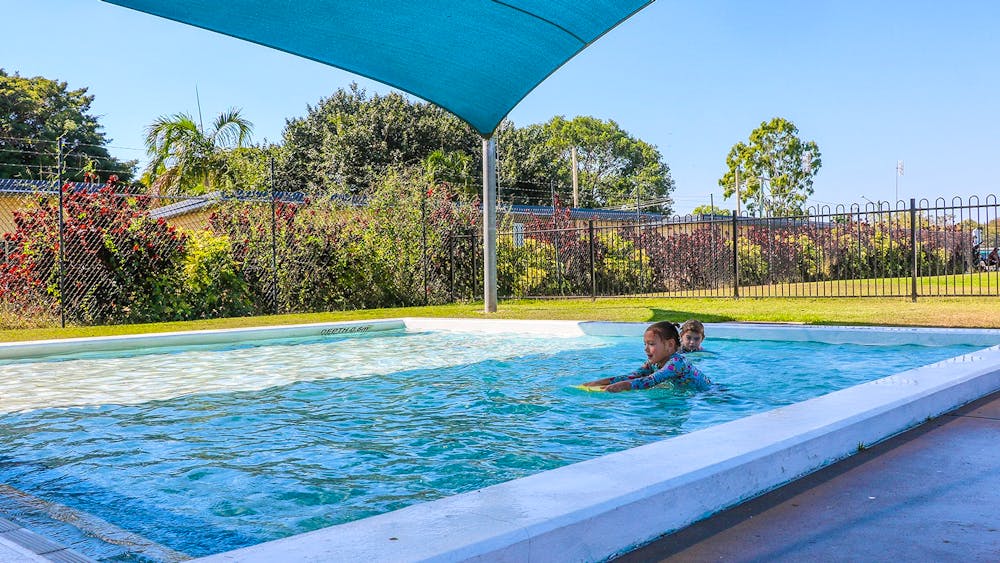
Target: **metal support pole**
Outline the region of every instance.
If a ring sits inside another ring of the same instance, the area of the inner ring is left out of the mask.
[[[483,241],[484,275],[484,312],[492,313],[497,311],[497,261],[496,252],[497,248],[496,215],[497,182],[496,165],[496,143],[494,138],[483,138]]]
[[[57,147],[57,185],[59,196],[58,224],[59,258],[59,303],[61,327],[65,329],[65,306],[66,302],[65,298],[64,289],[65,285],[64,280],[65,275],[64,258],[64,219],[63,210],[64,206],[63,171],[63,138],[59,137]]]
[[[732,237],[733,245],[732,262],[733,272],[734,298],[739,300],[739,284],[738,259],[738,212],[734,210],[732,217]]]

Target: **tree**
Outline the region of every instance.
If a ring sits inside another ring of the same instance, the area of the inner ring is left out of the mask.
[[[348,89],[341,89],[315,107],[310,107],[305,117],[287,121],[284,136],[287,159],[281,167],[279,183],[293,189],[314,193],[363,193],[380,184],[386,176],[412,166],[423,166],[435,181],[446,181],[467,194],[478,193],[482,180],[482,138],[470,126],[448,112],[429,103],[410,101],[401,94],[369,95],[355,84]],[[550,123],[518,128],[506,120],[496,130],[499,189],[501,200],[519,203],[550,203],[552,187],[558,187],[557,194],[566,201],[571,180],[571,147],[578,147],[582,192],[581,205],[613,206],[634,204],[637,193],[655,211],[669,212],[672,202],[668,196],[673,187],[668,168],[656,148],[627,134],[615,123],[590,117],[554,118]]]
[[[315,193],[360,193],[378,184],[388,171],[421,164],[435,151],[464,154],[476,161],[481,153],[481,138],[470,126],[445,110],[427,102],[413,102],[396,92],[385,95],[370,95],[355,83],[348,89],[340,89],[314,107],[309,107],[306,117],[287,121],[283,141],[290,157],[283,167],[284,182],[295,189]],[[470,171],[472,185],[480,183],[481,171],[473,166]]]
[[[154,191],[161,193],[201,193],[211,189],[221,163],[220,155],[226,151],[246,146],[250,140],[253,124],[240,115],[240,110],[234,108],[218,115],[206,132],[188,113],[180,113],[169,116],[161,116],[147,127],[145,141],[148,153],[152,158],[147,168],[146,177]]]
[[[471,180],[472,159],[469,155],[459,152],[448,152],[441,150],[435,150],[422,162],[428,180],[432,185],[444,183],[449,185],[459,192],[473,197],[477,192],[477,186],[472,185]]]
[[[703,205],[693,208],[692,215],[731,215],[731,211],[716,206],[710,205]]]
[[[563,176],[567,181],[571,172],[571,149],[576,148],[579,173],[580,203],[584,206],[601,207],[634,206],[638,195],[647,209],[667,214],[671,213],[673,201],[670,197],[674,184],[668,167],[655,147],[630,135],[612,120],[605,121],[589,116],[579,116],[571,120],[557,115],[545,125],[549,145],[560,152]]]
[[[736,177],[739,172],[740,203],[745,203],[749,212],[776,216],[803,215],[804,203],[813,192],[813,178],[822,165],[820,152],[815,141],[803,142],[798,136],[798,130],[792,122],[776,116],[751,132],[748,143],[740,142],[733,146],[726,159],[728,170],[718,183],[723,189],[723,197],[728,198],[737,192]]]
[[[11,76],[0,67],[0,178],[57,179],[58,141],[61,137],[64,142],[64,180],[83,181],[84,175],[105,177],[116,175],[121,182],[130,180],[136,165],[135,161],[122,162],[110,156],[106,148],[108,142],[96,117],[88,114],[94,98],[87,95],[87,88],[69,90],[67,83],[41,77],[25,78],[15,73]]]
[[[563,184],[570,185],[570,169],[568,163],[563,161],[563,155],[559,149],[549,142],[551,136],[543,124],[535,124],[520,128],[516,127],[508,120],[504,120],[496,130],[497,146],[498,188],[500,201],[522,204],[550,205],[552,188],[557,187],[557,192],[564,201],[571,201]]]

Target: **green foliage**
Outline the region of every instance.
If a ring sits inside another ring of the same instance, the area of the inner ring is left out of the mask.
[[[470,284],[468,271],[455,266],[455,260],[469,254],[474,240],[467,236],[478,228],[477,209],[459,198],[445,183],[428,188],[422,169],[415,167],[390,175],[369,193],[365,207],[354,207],[333,196],[277,202],[273,229],[277,233],[272,254],[270,205],[266,203],[231,201],[220,206],[209,219],[212,230],[231,239],[233,258],[259,312],[272,312],[275,307],[282,312],[319,311],[450,301],[451,283]]]
[[[474,196],[480,187],[472,184],[472,156],[459,152],[447,152],[439,149],[432,152],[423,162],[426,178],[430,185],[443,184],[447,185],[467,196]]]
[[[413,168],[390,174],[370,192],[361,223],[372,276],[369,283],[378,290],[380,303],[403,305],[422,304],[425,298],[424,279],[428,282],[426,298],[429,302],[441,302],[448,299],[448,278],[455,270],[452,246],[460,239],[478,231],[480,223],[476,200],[466,203],[446,185],[428,186],[423,183],[419,169]]]
[[[471,197],[481,189],[482,139],[472,128],[448,112],[431,104],[411,101],[400,94],[370,95],[356,85],[339,90],[310,109],[305,117],[288,121],[284,134],[284,149],[288,157],[279,165],[279,183],[312,194],[360,194],[380,185],[389,175],[415,165],[423,165],[431,183],[447,183],[454,190]],[[582,206],[606,206],[634,202],[637,189],[643,201],[654,201],[652,209],[669,214],[672,202],[668,196],[674,187],[668,168],[656,148],[629,135],[614,122],[579,116],[570,121],[558,116],[545,124],[518,128],[506,120],[496,130],[499,187],[505,200],[531,204],[550,203],[549,186],[558,186],[560,199],[570,200],[571,170],[570,147],[578,148]]]
[[[765,260],[761,245],[753,243],[748,237],[740,236],[737,242],[737,260],[739,275],[739,281],[741,285],[755,285],[764,283],[767,278],[769,270],[769,263]]]
[[[572,201],[572,195],[567,189],[571,190],[571,170],[567,155],[550,142],[551,135],[544,125],[536,124],[520,128],[514,126],[512,122],[506,120],[500,123],[495,135],[497,140],[498,182],[500,191],[505,201],[512,201],[519,204],[540,205],[551,205],[550,187],[554,186],[557,190],[557,197],[565,201]]]
[[[252,134],[253,125],[240,115],[240,109],[230,109],[216,117],[207,131],[188,114],[180,113],[169,116],[160,116],[146,128],[146,146],[148,154],[152,157],[146,171],[146,177],[155,191],[161,194],[200,194],[213,188],[224,159],[221,155],[226,151],[246,146]]]
[[[721,215],[726,216],[731,215],[733,211],[710,205],[702,205],[693,209],[691,214],[695,216],[703,215],[712,216],[717,216]]]
[[[248,289],[251,301],[254,305],[254,314],[274,313],[275,309],[273,296],[274,280],[272,229],[275,225],[285,225],[294,214],[284,203],[276,205],[273,220],[270,202],[229,200],[219,204],[209,217],[209,230],[217,236],[225,236],[229,241],[233,261]]]
[[[723,189],[723,195],[727,198],[737,193],[736,177],[739,170],[739,198],[749,212],[772,216],[792,216],[804,214],[803,204],[813,192],[813,178],[822,166],[821,155],[815,141],[803,142],[798,136],[798,130],[792,122],[776,116],[751,132],[748,144],[741,142],[732,147],[726,159],[727,171],[718,183]]]
[[[186,320],[252,315],[255,309],[245,281],[240,274],[239,269],[233,258],[232,246],[227,236],[217,236],[206,230],[194,230],[186,233],[187,239],[187,246],[182,268],[183,278],[183,304],[181,317]]]
[[[283,162],[287,160],[287,152],[284,147],[272,145],[266,146],[253,145],[220,152],[213,157],[215,168],[214,189],[227,194],[242,192],[269,192],[271,188],[271,161],[275,163],[275,191],[295,191],[288,186],[284,186],[277,182],[278,178],[277,172]]]
[[[651,291],[654,272],[650,262],[650,255],[646,252],[641,252],[633,240],[618,230],[604,230],[595,234],[595,244],[601,249],[597,252],[601,259],[595,266],[598,287],[610,294],[622,294]]]
[[[0,178],[53,179],[57,178],[57,140],[61,137],[64,141],[65,180],[83,181],[86,172],[102,175],[116,175],[121,182],[130,180],[136,165],[136,161],[122,162],[110,156],[105,146],[109,143],[97,118],[89,113],[94,97],[87,95],[87,88],[69,90],[67,83],[41,77],[25,78],[15,73],[11,76],[0,67]]]
[[[544,125],[544,131],[548,135],[547,144],[561,153],[561,167],[564,183],[568,183],[571,171],[570,150],[576,148],[579,174],[580,202],[582,207],[602,207],[635,204],[637,191],[641,200],[654,203],[648,209],[666,214],[673,212],[670,194],[675,188],[668,167],[655,147],[630,135],[612,120],[605,121],[589,116],[578,116],[571,120],[558,115]]]
[[[396,92],[383,96],[368,94],[355,83],[348,89],[340,89],[314,107],[309,107],[306,117],[288,120],[284,134],[284,143],[290,158],[282,165],[282,183],[313,194],[336,193],[359,193],[379,184],[390,170],[421,164],[434,151],[467,155],[474,161],[479,161],[481,141],[479,135],[468,125],[450,113],[430,103],[413,102]],[[471,167],[471,185],[481,184],[479,168]]]
[[[306,201],[303,205],[288,205],[287,212],[295,214],[279,229],[278,286],[280,310],[287,312],[321,311],[366,308],[374,306],[379,301],[371,289],[370,253],[355,228],[354,212],[327,200]]]
[[[535,295],[544,295],[551,291],[552,279],[549,269],[556,251],[553,245],[532,237],[523,237],[523,243],[519,245],[513,237],[501,237],[498,241],[498,264],[498,295],[521,297]]]

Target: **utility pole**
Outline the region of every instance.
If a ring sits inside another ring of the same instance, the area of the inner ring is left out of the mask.
[[[904,164],[903,160],[898,160],[896,165],[895,188],[895,199],[898,203],[899,199],[898,191],[899,181],[899,177],[903,175]]]
[[[573,197],[573,204],[574,208],[578,208],[579,206],[578,174],[577,151],[575,146],[571,148],[572,177]]]
[[[740,181],[739,177],[740,167],[738,163],[735,169],[735,177],[736,199],[736,215],[739,216],[741,212],[741,200]]]
[[[640,190],[639,192],[640,186],[638,181],[634,181],[635,185],[636,199],[636,213],[637,227],[641,223],[640,204]]]

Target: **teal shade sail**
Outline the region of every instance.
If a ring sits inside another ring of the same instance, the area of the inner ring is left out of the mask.
[[[229,0],[104,0],[108,2],[272,47],[382,82],[439,105],[465,120],[484,136],[490,136],[502,119],[541,81],[588,45],[652,1],[648,0]]]

